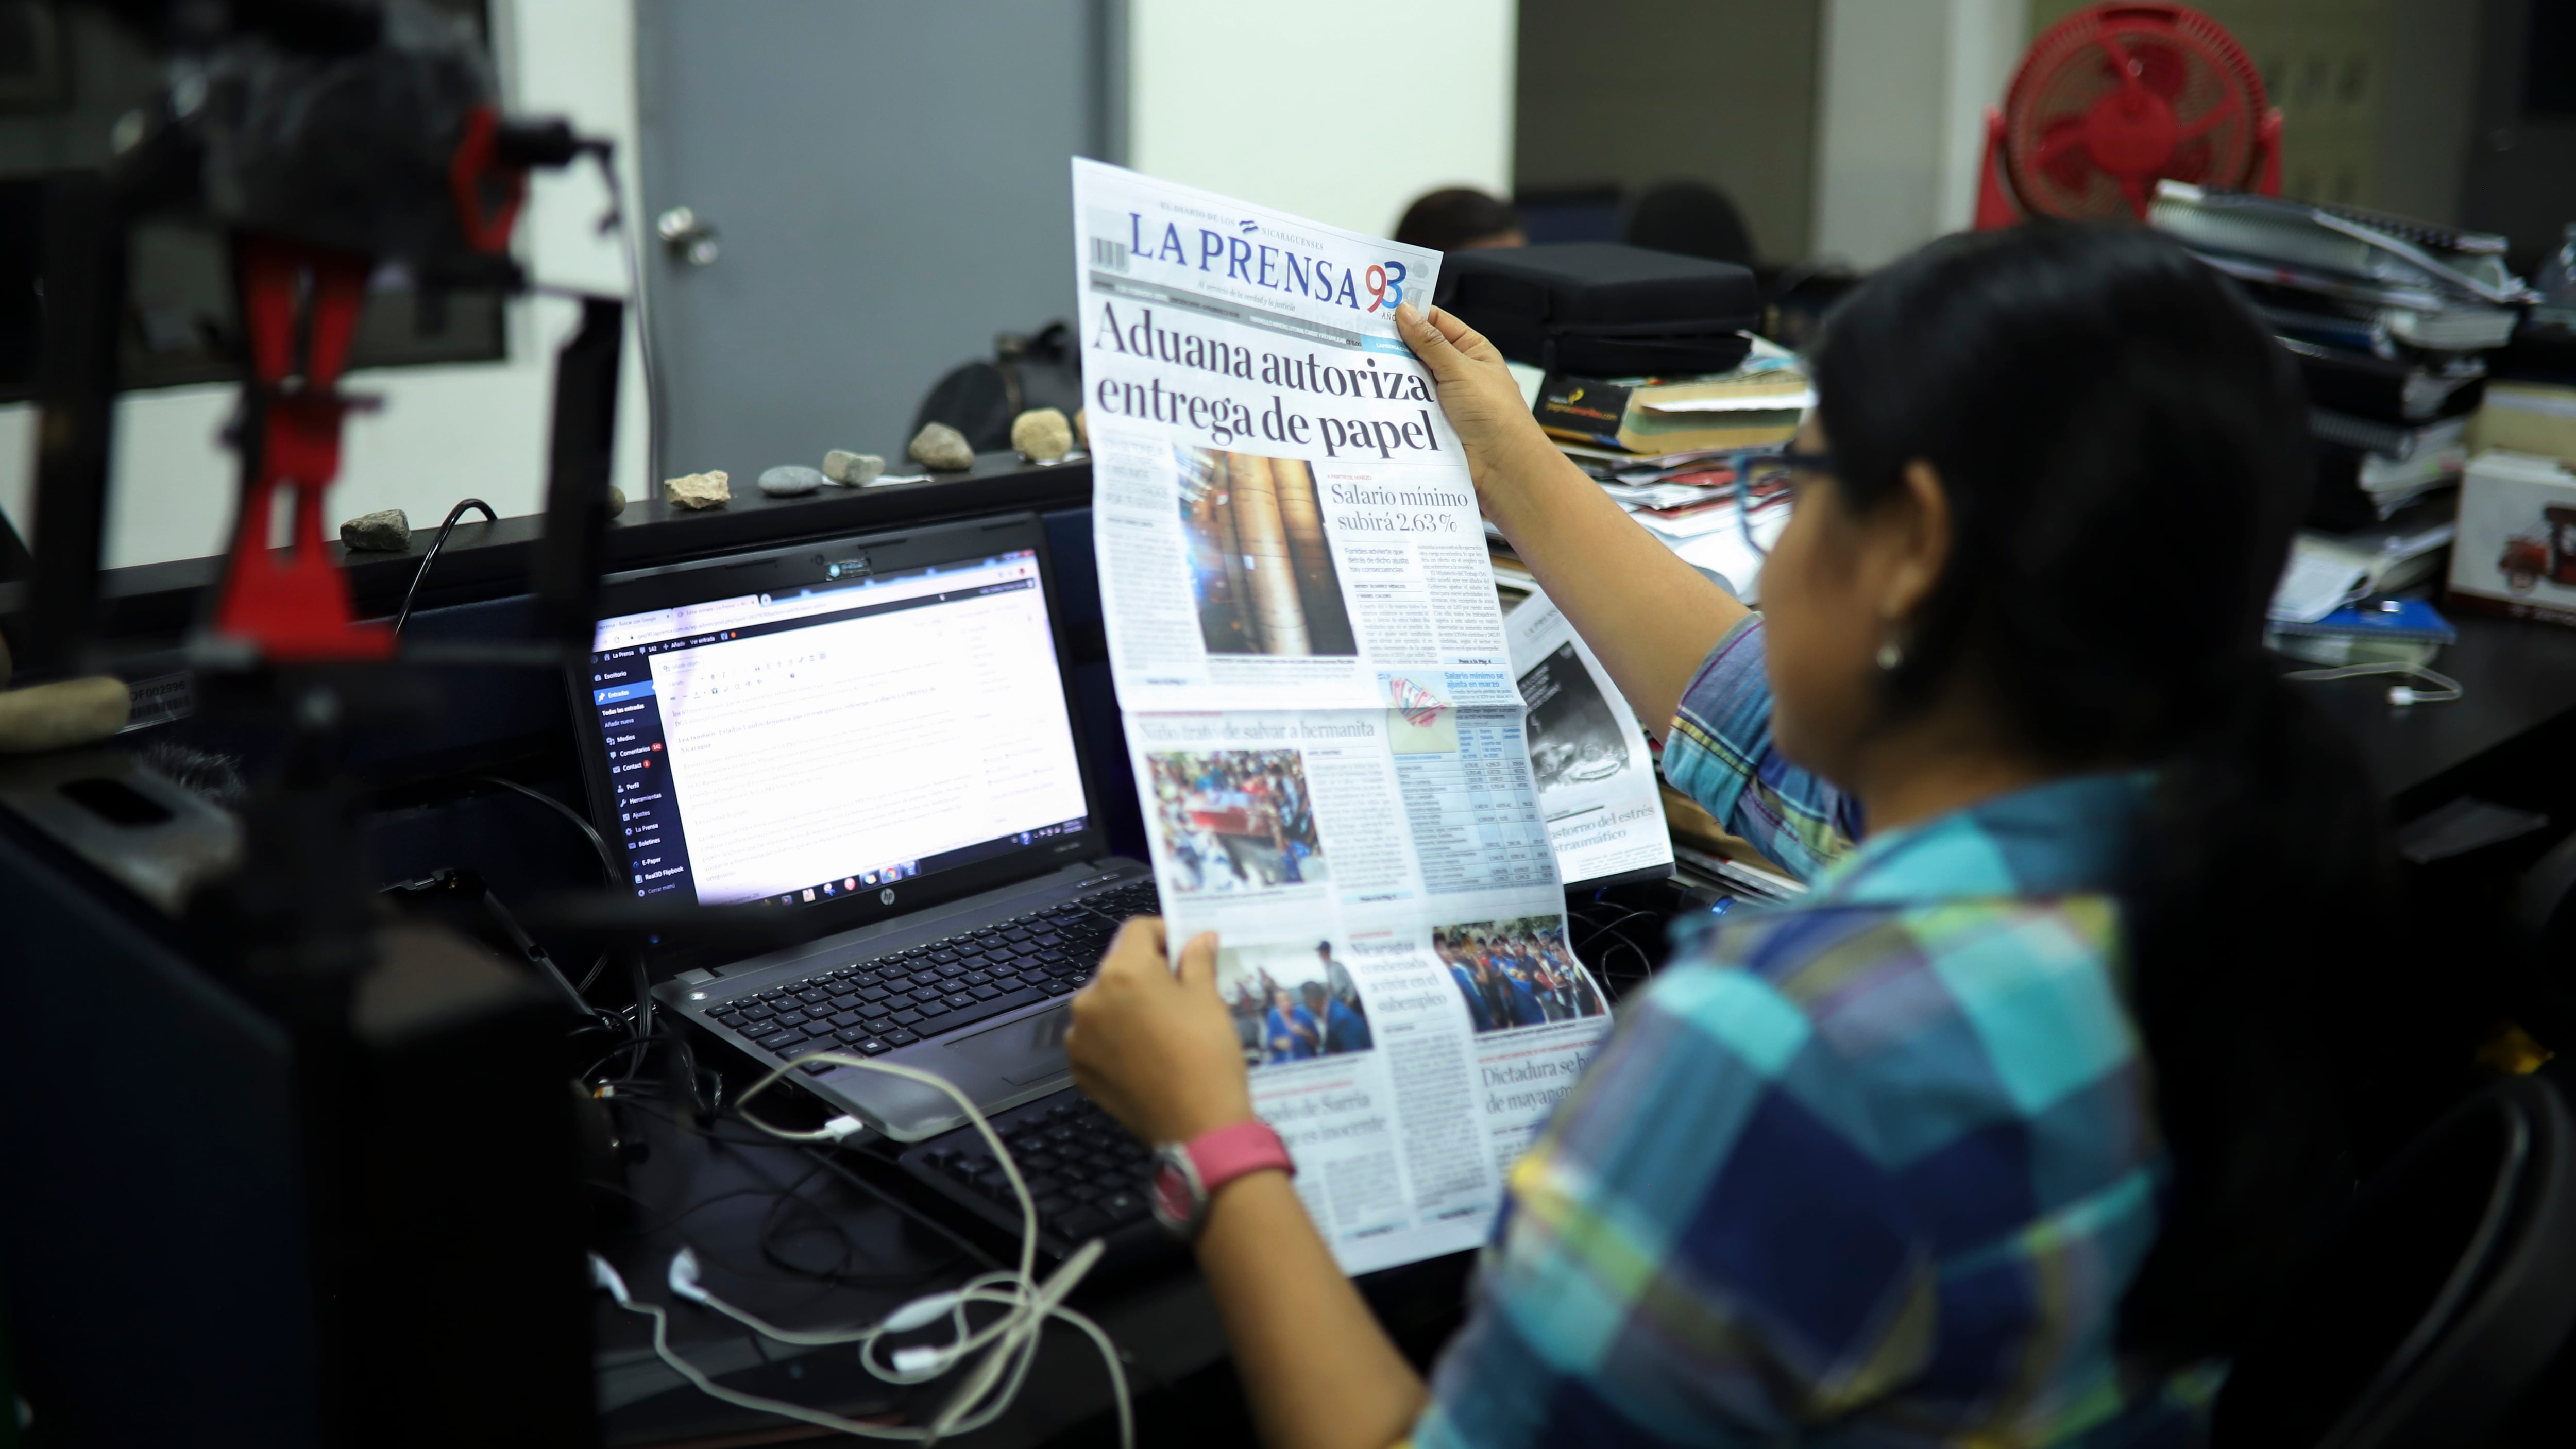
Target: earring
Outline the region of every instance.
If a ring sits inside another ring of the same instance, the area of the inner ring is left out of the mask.
[[[1875,663],[1881,671],[1893,671],[1903,663],[1904,651],[1896,641],[1890,639],[1882,642],[1875,654]]]

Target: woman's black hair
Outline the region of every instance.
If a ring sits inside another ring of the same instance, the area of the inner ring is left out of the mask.
[[[2143,228],[2040,223],[1937,241],[1877,274],[1835,313],[1811,362],[1840,505],[1864,513],[1898,492],[1909,461],[1931,463],[1952,509],[1952,553],[1886,682],[1892,710],[1920,707],[1956,688],[1972,691],[2030,751],[2070,769],[2146,766],[2158,770],[2150,827],[2136,846],[2126,894],[2129,999],[2146,1044],[2158,1124],[2174,1160],[2161,1234],[2122,1308],[2123,1349],[2167,1365],[2233,1352],[2324,1204],[2346,1183],[2367,1029],[2351,996],[2385,910],[2390,869],[2380,806],[2354,746],[2264,664],[2260,631],[2309,487],[2306,405],[2294,366],[2225,281],[2171,242]]]

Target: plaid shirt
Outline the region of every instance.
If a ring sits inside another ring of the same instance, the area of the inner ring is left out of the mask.
[[[2116,1309],[2156,1235],[2165,1173],[2137,1037],[2121,1000],[2121,913],[2108,891],[2144,800],[2140,777],[2108,774],[2051,782],[1865,842],[1849,798],[1781,760],[1771,745],[1762,628],[1756,619],[1722,640],[1684,698],[1663,758],[1668,778],[1814,888],[1793,905],[1726,916],[1622,1012],[1617,1035],[1518,1166],[1480,1276],[1477,1312],[1438,1368],[1416,1449],[1558,1445],[2136,1446],[2196,1443],[2212,1374],[2141,1383],[2114,1356]]]

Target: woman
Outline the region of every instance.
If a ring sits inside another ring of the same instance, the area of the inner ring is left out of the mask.
[[[1623,1008],[1617,1033],[1512,1176],[1470,1318],[1426,1387],[1386,1342],[1275,1169],[1218,1190],[1197,1243],[1255,1412],[1274,1446],[1743,1443],[2125,1445],[2193,1442],[2208,1389],[2315,1212],[2347,1179],[2348,1085],[2321,1050],[2359,1037],[2334,988],[2365,954],[2383,862],[2374,798],[2351,755],[2260,662],[2259,629],[2303,499],[2303,404],[2289,363],[2216,276],[2151,232],[2038,224],[1938,242],[1876,275],[1837,315],[1811,358],[1819,403],[1792,452],[1794,509],[1767,562],[1755,618],[1627,520],[1539,434],[1491,346],[1450,317],[1400,319],[1468,453],[1483,506],[1664,740],[1668,777],[1814,889],[1791,906],[1725,917]],[[1082,1087],[1148,1141],[1181,1142],[1250,1117],[1245,1081],[1211,985],[1213,936],[1190,942],[1172,973],[1158,922],[1127,927],[1076,1008],[1069,1050]]]

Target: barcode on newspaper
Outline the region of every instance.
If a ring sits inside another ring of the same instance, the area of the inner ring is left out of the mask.
[[[1106,238],[1094,237],[1091,241],[1091,258],[1094,266],[1101,269],[1123,273],[1128,270],[1128,248],[1125,242]]]

